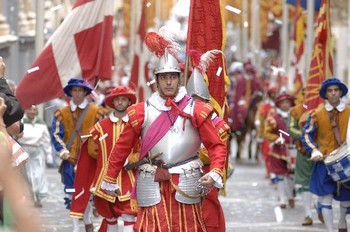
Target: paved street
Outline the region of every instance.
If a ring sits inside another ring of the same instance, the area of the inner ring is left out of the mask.
[[[303,218],[302,204],[299,195],[296,200],[296,206],[293,210],[289,208],[281,210],[283,217],[282,222],[277,222],[275,211],[278,213],[276,192],[274,188],[264,176],[264,170],[263,166],[252,161],[244,161],[234,165],[236,166],[232,177],[228,180],[227,189],[228,196],[224,198],[220,198],[223,206],[226,218],[227,231],[244,232],[255,232],[280,231],[284,232],[309,231],[317,232],[318,231],[325,231],[324,227],[316,218],[314,221],[314,225],[309,227],[303,227],[300,225]],[[59,175],[56,169],[47,169],[47,174],[50,184],[51,194],[47,201],[43,203],[44,207],[38,210],[42,216],[45,231],[72,232],[72,225],[71,221],[68,217],[68,211],[64,209],[63,201],[62,186],[59,180]],[[96,227],[96,232],[101,218],[92,218]],[[335,204],[335,221],[335,225],[338,218],[338,211],[339,207]],[[81,221],[81,231],[83,231],[83,224]],[[313,215],[316,217],[316,210]]]

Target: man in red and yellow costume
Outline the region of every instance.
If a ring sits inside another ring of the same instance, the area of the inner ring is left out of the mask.
[[[277,108],[276,111],[276,115],[270,116],[266,119],[266,125],[264,129],[264,137],[271,143],[270,158],[270,177],[272,182],[277,184],[278,193],[278,197],[280,201],[280,208],[286,208],[286,204],[287,200],[290,207],[294,208],[295,204],[293,194],[293,188],[291,187],[290,170],[290,155],[288,151],[288,148],[293,142],[292,138],[287,134],[288,128],[288,120],[290,108],[294,105],[294,98],[290,95],[286,93],[282,93],[276,97],[275,102]]]
[[[127,110],[131,121],[125,128],[120,138],[115,145],[110,156],[108,169],[101,187],[112,195],[116,195],[119,188],[116,179],[133,145],[141,135],[140,164],[138,171],[136,192],[139,209],[134,231],[206,231],[202,214],[201,203],[203,195],[214,186],[221,188],[227,153],[227,147],[221,140],[211,119],[213,107],[209,104],[193,100],[187,93],[185,87],[181,86],[180,69],[177,59],[164,48],[155,71],[158,90],[146,101],[132,106]],[[209,174],[201,175],[201,163],[198,157],[197,152],[202,142],[207,149],[211,162]]]
[[[257,129],[258,142],[260,143],[260,148],[263,160],[265,161],[266,175],[267,178],[271,177],[270,176],[270,155],[269,157],[270,149],[270,142],[266,139],[265,139],[263,135],[264,131],[264,127],[266,126],[266,118],[271,115],[275,114],[275,104],[274,100],[278,91],[277,87],[275,86],[270,86],[267,91],[267,96],[259,106],[258,109],[255,122]]]
[[[245,73],[238,74],[237,77],[235,89],[235,95],[231,112],[230,117],[232,120],[231,128],[235,133],[239,133],[245,130],[246,120],[249,108],[251,106],[252,100],[256,97],[258,93],[261,89],[259,77],[257,75],[254,67],[249,60],[244,65],[244,69]]]
[[[64,185],[64,190],[67,195],[65,198],[66,209],[70,209],[75,177],[75,167],[78,160],[83,140],[81,136],[88,134],[90,128],[102,117],[103,113],[102,109],[93,103],[89,103],[86,97],[88,95],[92,92],[93,88],[85,80],[78,78],[72,78],[64,88],[65,94],[71,98],[69,105],[56,111],[52,122],[51,133],[51,138],[56,151],[58,152],[62,161],[59,169],[61,174],[61,179]],[[88,206],[84,215],[84,223],[87,231],[93,231],[93,226],[89,215],[92,207]],[[77,219],[73,219],[74,231],[79,231],[79,222]],[[89,147],[89,153],[93,154],[95,151],[94,147]]]
[[[137,205],[135,201],[130,200],[132,188],[134,187],[136,172],[122,170],[117,177],[117,182],[120,187],[121,195],[116,198],[106,194],[101,188],[101,183],[108,164],[109,155],[116,141],[117,141],[129,119],[126,111],[128,107],[136,102],[136,97],[135,92],[128,87],[124,86],[120,86],[115,88],[105,99],[105,104],[113,110],[107,118],[103,119],[94,125],[90,132],[91,137],[85,142],[82,149],[81,156],[77,167],[76,180],[74,185],[75,189],[73,196],[72,206],[70,212],[71,217],[76,218],[82,218],[90,197],[90,190],[94,195],[94,200],[95,206],[98,212],[104,219],[99,230],[101,232],[114,232],[118,231],[118,216],[122,218],[124,222],[124,232],[129,231],[133,231],[133,227],[137,210]],[[139,143],[136,143],[128,158],[128,162],[132,162],[138,159],[138,154]],[[98,152],[96,157],[89,156],[87,151],[88,143],[94,143],[98,148]]]

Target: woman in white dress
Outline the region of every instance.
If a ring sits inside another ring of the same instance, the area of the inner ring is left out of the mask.
[[[47,196],[48,192],[48,187],[47,180],[45,175],[46,163],[52,163],[51,149],[50,140],[50,136],[47,127],[45,123],[41,118],[37,117],[38,113],[38,110],[36,106],[32,106],[25,111],[25,115],[23,119],[24,126],[23,135],[18,141],[29,155],[29,159],[25,165],[26,174],[28,178],[29,184],[34,200],[36,207],[42,207],[41,202],[42,199]]]

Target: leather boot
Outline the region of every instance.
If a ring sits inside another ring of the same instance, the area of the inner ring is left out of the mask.
[[[318,218],[320,221],[320,222],[324,223],[324,219],[322,214],[318,214]]]
[[[93,224],[85,224],[85,231],[88,232],[94,232],[94,229]]]
[[[293,199],[289,199],[288,201],[288,205],[292,208],[296,207],[295,206],[295,200]]]
[[[309,217],[305,217],[304,222],[303,220],[302,226],[308,226],[313,224],[313,222],[311,218]]]

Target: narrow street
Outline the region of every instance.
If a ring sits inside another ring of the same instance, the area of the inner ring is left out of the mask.
[[[227,197],[220,197],[225,214],[227,231],[244,232],[256,232],[281,231],[285,232],[308,231],[318,232],[319,231],[325,231],[324,225],[319,222],[315,210],[313,210],[314,222],[313,226],[302,227],[301,223],[303,219],[303,210],[300,196],[296,196],[296,204],[294,209],[288,208],[280,210],[277,200],[276,191],[274,187],[265,176],[264,167],[254,161],[245,160],[238,163],[234,164],[234,172],[227,184]],[[50,185],[51,193],[47,201],[43,203],[44,207],[38,210],[43,220],[43,228],[47,231],[72,232],[72,223],[63,204],[63,192],[57,169],[47,169],[47,175]],[[336,202],[334,205],[334,222],[336,226],[338,217],[339,207]],[[95,226],[95,231],[97,231],[101,218],[92,218]],[[84,231],[82,221],[81,223],[81,231]]]

